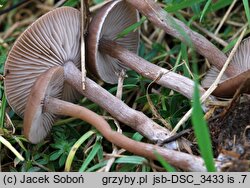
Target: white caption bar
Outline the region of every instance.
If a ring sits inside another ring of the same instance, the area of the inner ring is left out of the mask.
[[[58,186],[61,188],[69,188],[70,185],[75,188],[92,187],[104,188],[105,187],[117,187],[121,188],[130,187],[148,187],[152,188],[155,187],[159,188],[163,187],[165,188],[169,186],[172,188],[185,186],[185,188],[194,187],[204,187],[213,186],[213,188],[220,187],[220,188],[224,186],[228,188],[233,187],[249,187],[250,183],[250,173],[117,173],[111,172],[113,173],[0,173],[0,187],[3,188],[9,188],[7,187],[16,188],[14,187],[21,188],[23,187],[28,188],[40,188],[38,187],[48,188]]]

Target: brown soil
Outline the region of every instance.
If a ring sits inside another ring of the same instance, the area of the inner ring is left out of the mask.
[[[250,114],[249,116],[250,108],[250,100],[243,102],[238,102],[230,108],[226,110],[227,109],[219,109],[217,112],[218,114],[216,118],[213,118],[208,121],[211,134],[212,142],[214,150],[214,153],[218,160],[221,160],[227,164],[224,169],[226,171],[249,171],[249,162],[246,160],[250,160]],[[230,160],[230,164],[228,163]]]

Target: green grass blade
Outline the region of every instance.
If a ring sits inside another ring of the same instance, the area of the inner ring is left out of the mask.
[[[74,7],[79,3],[79,0],[70,0],[66,1],[63,5],[63,6],[67,6]]]
[[[166,170],[169,172],[176,172],[176,169],[169,164],[161,155],[156,152],[155,153],[155,154],[157,158],[157,159],[165,169]]]
[[[93,0],[94,4],[98,4],[104,2],[104,0]]]
[[[187,52],[188,49],[187,46],[183,43],[181,43],[181,49],[182,61],[183,59],[189,68],[188,50]],[[183,72],[185,77],[191,78],[191,74],[190,76],[188,69],[185,65],[182,65]]]
[[[246,14],[249,26],[250,26],[250,15],[249,4],[248,0],[243,0],[243,2],[245,10],[245,14]]]
[[[98,152],[102,147],[101,143],[98,141],[94,144],[94,145],[91,151],[87,157],[79,170],[79,172],[84,172],[87,168],[90,163],[96,155]]]
[[[0,110],[0,128],[2,128],[4,124],[5,116],[6,101],[6,99],[5,94],[3,94],[1,106],[0,107],[1,107]]]
[[[114,162],[120,164],[120,163],[124,163],[135,164],[140,165],[146,162],[147,161],[144,157],[136,156],[127,156],[119,158]]]
[[[201,23],[208,10],[211,5],[212,0],[208,0],[206,4],[205,5],[200,17],[200,21]]]
[[[205,1],[203,0],[183,0],[183,1],[170,4],[165,7],[165,10],[170,13],[175,12],[182,9],[190,7],[196,4]]]
[[[133,140],[140,141],[144,138],[143,137],[140,133],[136,132],[132,137]]]
[[[214,12],[219,10],[229,5],[234,1],[232,0],[220,0],[218,1],[211,6],[211,8],[209,8],[209,12]]]
[[[139,27],[140,27],[140,26],[146,19],[146,18],[144,15],[139,22],[137,22],[134,24],[126,28],[120,33],[117,35],[116,39],[124,37],[135,30]]]
[[[235,45],[238,39],[238,38],[233,39],[235,40],[230,41],[230,42],[222,51],[225,53],[229,52]]]
[[[106,166],[108,161],[106,160],[107,161],[103,161],[95,165],[90,167],[90,168],[85,171],[86,172],[93,172],[105,166]]]
[[[197,138],[199,148],[202,156],[204,160],[208,171],[216,171],[214,163],[211,142],[209,134],[208,128],[204,119],[203,118],[203,114],[200,102],[199,90],[198,85],[197,78],[198,78],[197,74],[198,72],[196,63],[193,63],[194,68],[195,80],[196,78],[195,83],[194,99],[192,115],[192,121],[196,138]],[[192,50],[194,49],[193,44],[191,40],[185,31],[172,19],[170,19],[169,24],[174,28],[185,38],[185,42]],[[194,53],[192,53],[193,59],[196,59]]]
[[[206,167],[209,172],[215,172],[216,170],[213,157],[213,153],[212,148],[210,136],[208,127],[205,120],[204,119],[204,115],[202,110],[200,101],[199,90],[197,80],[195,82],[194,94],[193,99],[192,122],[194,130],[195,135],[197,139],[198,144],[201,154],[202,157],[205,162]],[[199,71],[194,71],[197,72]]]
[[[3,7],[4,9],[5,4],[6,6],[7,0],[0,0],[0,11]]]
[[[93,131],[89,131],[83,135],[73,146],[70,151],[68,156],[66,160],[65,169],[66,172],[69,172],[70,171],[72,162],[74,158],[76,152],[81,145],[90,137],[96,132]]]

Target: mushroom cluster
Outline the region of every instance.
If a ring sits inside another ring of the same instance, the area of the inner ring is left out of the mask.
[[[136,154],[144,156],[152,159],[156,159],[154,152],[156,151],[172,164],[182,169],[193,171],[204,171],[205,169],[202,159],[188,154],[134,141],[119,133],[112,130],[107,122],[102,117],[91,111],[83,107],[72,103],[82,94],[105,109],[116,119],[130,126],[153,142],[161,142],[165,140],[169,131],[154,122],[142,113],[131,108],[94,82],[86,77],[86,89],[82,90],[81,84],[80,59],[80,12],[74,8],[62,7],[54,10],[44,15],[35,22],[18,38],[8,56],[5,66],[5,89],[8,102],[13,109],[19,116],[24,118],[24,134],[31,143],[38,143],[44,139],[49,133],[54,122],[58,115],[66,115],[79,118],[89,123],[97,128],[107,140]],[[129,10],[128,5],[119,0],[112,3],[121,3],[123,10]],[[119,64],[114,64],[118,71],[127,67],[115,60]],[[109,39],[107,42],[112,44],[114,38],[103,37],[102,41]],[[138,40],[133,45],[129,44],[137,52]],[[175,142],[168,145],[171,149],[176,148]],[[190,89],[194,84],[190,82]],[[114,4],[110,3],[106,7]],[[135,12],[136,17],[139,14]],[[106,59],[114,59],[110,57]],[[193,165],[195,161],[196,165]]]
[[[130,108],[124,103],[98,85],[90,79],[86,78],[86,90],[81,89],[80,54],[80,12],[74,8],[66,7],[61,7],[50,12],[41,17],[28,28],[23,33],[16,41],[8,56],[5,66],[5,89],[8,102],[13,109],[19,116],[23,118],[25,112],[29,107],[26,105],[29,94],[38,76],[49,69],[55,66],[62,66],[64,69],[64,85],[61,97],[62,100],[74,102],[78,98],[80,93],[99,105],[111,114],[113,117],[136,130],[153,142],[163,142],[167,137],[169,131],[154,122],[142,113]],[[112,1],[103,7],[97,15],[93,18],[90,27],[88,43],[93,42],[88,47],[90,53],[88,64],[101,78],[110,83],[117,83],[117,72],[123,69],[127,69],[128,64],[122,64],[130,61],[129,68],[133,68],[143,75],[154,80],[161,75],[161,78],[157,80],[157,83],[178,91],[189,98],[192,97],[193,81],[189,79],[148,62],[134,54],[133,52],[137,52],[139,40],[138,32],[132,33],[123,38],[116,39],[116,35],[125,28],[138,20],[138,11],[124,1],[119,0],[117,1]],[[118,48],[110,53],[102,53],[110,50],[104,46],[112,44],[111,48]],[[121,19],[123,14],[128,15],[128,19]],[[98,23],[97,28],[93,30],[93,23]],[[118,29],[110,29],[110,24]],[[53,118],[47,115],[48,122]],[[201,94],[205,91],[201,88]],[[127,59],[132,56],[134,59]],[[179,84],[175,84],[178,79]]]
[[[90,79],[86,78],[86,90],[81,90],[81,73],[79,69],[80,55],[80,12],[74,8],[66,7],[61,7],[50,12],[41,17],[25,30],[21,36],[16,41],[8,55],[5,65],[5,91],[8,102],[12,108],[20,117],[24,117],[25,111],[29,109],[27,105],[27,100],[31,90],[36,80],[42,73],[55,66],[62,66],[64,69],[64,85],[61,96],[62,100],[74,102],[78,98],[80,93],[97,104],[111,114],[117,120],[129,126],[140,133],[153,142],[160,143],[168,137],[169,131],[156,123],[142,113],[131,108]],[[54,115],[45,114],[43,118],[48,119],[44,121],[52,122]],[[36,142],[40,141],[47,135],[43,134]],[[44,130],[48,133],[51,127],[47,126]],[[176,148],[174,143],[168,146]]]
[[[141,112],[134,110],[90,79],[86,77],[85,84],[85,90],[82,90],[80,66],[80,58],[85,56],[85,52],[80,50],[81,26],[80,13],[76,8],[62,7],[53,10],[41,17],[25,30],[16,41],[8,55],[5,65],[5,78],[4,83],[6,95],[9,104],[16,113],[24,119],[24,134],[31,143],[39,143],[47,136],[58,116],[63,115],[76,117],[91,124],[109,141],[136,154],[155,159],[154,149],[172,164],[185,170],[198,171],[205,171],[204,165],[201,158],[151,145],[134,141],[119,133],[113,131],[106,120],[97,114],[81,106],[73,104],[83,95],[107,111],[117,120],[129,126],[140,133],[153,142],[162,143],[168,138],[169,130],[160,126]],[[175,90],[188,98],[192,98],[194,82],[187,78],[176,73],[153,64],[138,56],[139,38],[139,30],[132,31],[125,36],[119,38],[119,33],[139,20],[139,12],[145,15],[152,23],[161,28],[167,33],[189,44],[188,40],[181,33],[180,28],[187,34],[195,50],[208,59],[213,65],[203,81],[200,90],[201,96],[214,81],[227,58],[228,57],[204,37],[188,28],[184,23],[172,17],[153,0],[115,0],[107,3],[96,12],[89,25],[87,39],[87,68],[106,83],[117,84],[120,72],[131,69],[165,87]],[[246,80],[249,76],[249,49],[250,37],[242,42],[220,83],[213,94],[220,97],[232,97],[242,81]],[[176,142],[171,142],[167,147],[177,149]],[[193,166],[194,162],[198,164]]]

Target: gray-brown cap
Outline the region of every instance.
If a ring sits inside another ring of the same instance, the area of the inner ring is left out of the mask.
[[[241,73],[232,77],[228,77],[224,74],[218,86],[214,92],[213,91],[213,95],[220,97],[232,97],[236,91],[237,89],[244,80],[249,77],[250,71],[250,42],[250,37],[243,40],[237,50],[231,62],[233,64],[237,66]],[[202,81],[202,85],[204,88],[208,88],[212,85],[219,73],[219,70],[213,66],[212,66]]]
[[[118,60],[113,58],[99,51],[98,49],[99,39],[103,38],[114,41],[120,45],[135,53],[139,52],[138,51],[139,41],[139,31],[131,32],[127,35],[125,37],[117,38],[117,35],[123,31],[123,30],[137,22],[139,18],[139,15],[136,9],[122,0],[116,0],[108,3],[99,10],[93,18],[89,26],[87,41],[88,47],[87,49],[88,55],[87,67],[97,76],[106,82],[113,84],[118,82],[118,75],[122,69],[128,69],[118,61]]]
[[[34,84],[31,89],[27,102],[25,109],[24,116],[24,134],[28,140],[32,143],[38,143],[45,138],[50,131],[52,126],[54,123],[56,116],[48,110],[45,109],[46,104],[44,104],[46,97],[51,97],[61,99],[62,97],[64,85],[64,69],[60,66],[55,66],[40,75],[36,80]]]
[[[68,7],[61,7],[49,12],[41,17],[25,30],[16,41],[8,55],[5,67],[5,90],[8,102],[15,112],[21,117],[23,117],[27,99],[32,86],[39,75],[47,70],[51,67],[59,65],[63,66],[66,62],[71,61],[78,67],[80,67],[80,12],[76,9]],[[76,90],[67,84],[66,83],[63,90],[62,99],[69,101],[75,100],[79,96]]]

